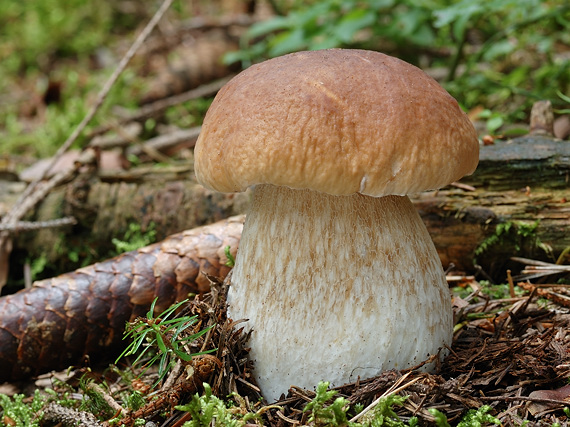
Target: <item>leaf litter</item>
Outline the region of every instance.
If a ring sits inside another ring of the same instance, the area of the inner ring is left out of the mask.
[[[516,285],[524,295],[494,299],[485,294],[472,276],[447,276],[454,282],[459,281],[462,287],[476,289],[467,296],[454,296],[453,303],[456,324],[453,342],[434,373],[421,372],[421,365],[411,369],[386,371],[375,377],[334,388],[337,397],[344,398],[351,406],[372,407],[383,397],[391,393],[404,397],[402,405],[392,408],[404,423],[417,416],[422,426],[436,423],[435,409],[445,414],[450,425],[456,425],[468,411],[488,406],[490,414],[505,426],[566,424],[570,389],[568,382],[570,375],[570,307],[548,300],[548,286],[521,282]],[[253,365],[248,359],[248,333],[244,332],[241,320],[227,319],[225,297],[231,274],[223,283],[211,276],[211,292],[194,297],[178,315],[197,316],[198,322],[188,333],[213,325],[209,332],[192,344],[191,352],[213,350],[210,354],[195,357],[189,368],[175,368],[156,391],[143,384],[152,384],[156,379],[156,371],[150,369],[140,378],[130,379],[130,389],[139,389],[145,398],[143,405],[136,410],[127,411],[127,415],[113,425],[134,425],[136,419],[160,421],[162,426],[180,426],[189,420],[190,414],[176,409],[176,405],[183,405],[192,395],[204,393],[204,382],[215,397],[232,402],[232,412],[257,412],[254,422],[258,425],[275,426],[311,425],[305,406],[315,398],[315,391],[291,387],[288,394],[270,406],[264,401],[252,375]],[[120,376],[116,368],[101,374],[94,370],[86,373],[96,381],[117,384]],[[552,285],[558,295],[566,291],[567,287]],[[110,390],[112,396],[119,396],[119,392]],[[78,369],[76,377],[86,372]],[[121,385],[122,392],[129,386]]]

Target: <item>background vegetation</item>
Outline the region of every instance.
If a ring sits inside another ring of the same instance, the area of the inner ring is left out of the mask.
[[[505,122],[524,121],[533,102],[539,99],[549,99],[558,110],[567,110],[570,80],[570,5],[564,0],[403,0],[325,0],[319,1],[273,0],[269,3],[277,16],[256,23],[241,39],[242,50],[227,55],[226,61],[239,61],[245,67],[256,61],[298,50],[337,47],[354,47],[378,50],[394,55],[434,72],[449,92],[468,110],[484,110],[483,115],[493,131]],[[0,153],[50,155],[83,116],[96,90],[118,60],[136,31],[149,17],[157,5],[153,2],[92,2],[85,0],[47,0],[43,2],[1,2],[0,8],[0,135],[3,141]],[[97,118],[109,117],[112,105],[135,108],[137,99],[146,83],[134,67],[122,77]],[[177,1],[167,17],[172,26],[201,9],[223,14],[223,3],[196,1]],[[49,103],[40,118],[34,108],[34,97],[49,95],[50,84],[61,101]]]
[[[443,85],[468,110],[480,107],[494,111],[495,124],[502,124],[495,118],[500,117],[510,121],[526,119],[533,102],[540,99],[550,99],[555,107],[562,109],[568,104],[559,94],[568,94],[570,81],[570,6],[566,1],[518,0],[462,1],[439,0],[404,1],[386,0],[326,0],[315,2],[296,2],[279,10],[283,15],[254,25],[243,40],[243,50],[228,57],[229,61],[240,60],[246,66],[260,58],[272,57],[299,50],[339,47],[353,47],[385,51],[424,68],[441,68],[439,75]]]

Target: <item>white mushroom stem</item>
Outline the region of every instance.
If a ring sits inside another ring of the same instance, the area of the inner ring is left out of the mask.
[[[451,342],[452,316],[449,291],[439,258],[429,235],[411,201],[405,196],[372,197],[363,195],[335,196],[309,190],[297,190],[269,185],[255,187],[253,202],[244,227],[228,297],[230,317],[235,320],[246,318],[248,327],[253,329],[250,344],[255,376],[267,400],[274,401],[292,385],[312,388],[321,380],[337,385],[374,376],[386,369],[400,369],[418,364]]]

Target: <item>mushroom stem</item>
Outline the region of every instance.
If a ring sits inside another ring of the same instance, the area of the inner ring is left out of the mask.
[[[310,389],[322,380],[337,385],[374,376],[387,369],[401,369],[420,363],[452,341],[452,315],[449,291],[439,258],[426,228],[410,200],[405,196],[372,197],[363,195],[336,196],[310,190],[298,190],[270,185],[260,185],[254,188],[253,200],[244,228],[228,295],[229,316],[234,319],[249,319],[247,326],[253,329],[250,343],[256,378],[267,401],[277,400],[292,384]]]

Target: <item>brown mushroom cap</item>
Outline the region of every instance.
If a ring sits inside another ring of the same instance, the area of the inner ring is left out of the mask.
[[[401,195],[442,187],[474,171],[478,162],[479,143],[472,124],[453,98],[434,80],[419,69],[403,61],[377,52],[360,50],[331,49],[290,54],[255,65],[236,76],[218,93],[207,114],[195,150],[195,165],[198,181],[208,188],[223,192],[238,192],[256,184],[271,184],[298,189],[311,189],[335,195],[365,194],[370,196]]]

